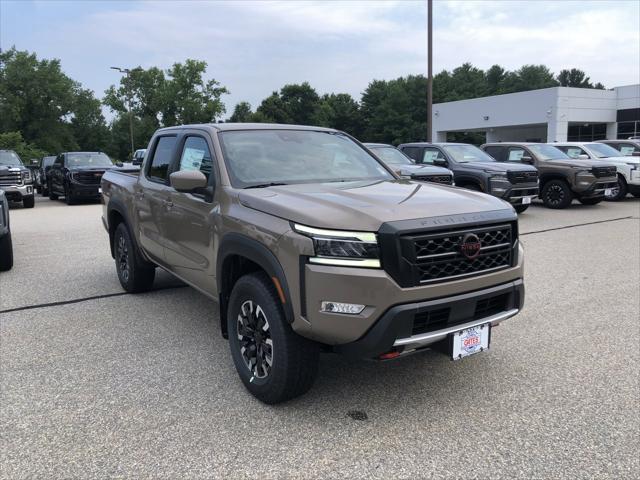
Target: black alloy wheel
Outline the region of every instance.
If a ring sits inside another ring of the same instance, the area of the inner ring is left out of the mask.
[[[571,203],[573,199],[572,197],[572,193],[567,184],[561,180],[551,180],[545,184],[542,194],[542,198],[546,207],[553,209],[562,209],[568,207]]]
[[[254,377],[260,379],[266,378],[270,373],[271,367],[273,363],[273,343],[269,323],[263,308],[258,304],[251,300],[247,300],[241,305],[237,320],[237,337],[240,344],[240,352],[246,366]]]

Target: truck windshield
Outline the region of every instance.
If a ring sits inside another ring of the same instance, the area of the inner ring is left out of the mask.
[[[598,158],[604,158],[615,157],[622,156],[620,152],[609,145],[596,143],[588,144],[588,147],[594,155]]]
[[[373,152],[387,164],[398,165],[412,165],[414,162],[404,154],[395,148],[391,147],[372,147]]]
[[[565,160],[571,158],[562,151],[556,147],[549,145],[539,144],[534,145],[528,145],[528,147],[539,159],[544,161],[549,160],[560,159]]]
[[[0,165],[9,166],[21,166],[22,163],[19,157],[15,152],[6,150],[2,150],[0,153]]]
[[[448,145],[443,147],[444,149],[455,162],[462,163],[487,162],[495,162],[495,159],[480,149],[472,145]]]
[[[73,167],[79,166],[92,167],[104,167],[113,165],[109,157],[103,153],[82,152],[80,153],[71,153],[67,154],[68,166]]]
[[[347,136],[336,132],[297,130],[248,130],[221,132],[220,137],[226,164],[234,187],[243,188],[275,184],[319,183],[364,180],[390,180],[394,178],[374,157]]]

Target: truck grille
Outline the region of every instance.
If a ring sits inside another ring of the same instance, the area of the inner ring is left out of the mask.
[[[538,175],[537,171],[523,171],[525,172],[517,171],[510,171],[506,173],[509,180],[512,184],[525,183],[536,183],[538,180]]]
[[[89,185],[99,185],[104,171],[87,171],[83,172],[77,172],[73,173],[73,179],[79,183]]]
[[[593,175],[598,178],[607,177],[615,177],[617,172],[615,166],[608,166],[606,167],[593,167],[592,170]]]
[[[0,186],[22,185],[22,179],[21,172],[10,172],[8,173],[0,174]]]
[[[471,276],[502,269],[508,268],[512,265],[513,245],[513,229],[510,223],[490,226],[456,230],[438,233],[420,234],[403,236],[400,241],[403,260],[409,264],[412,275],[412,285],[440,282],[455,278]],[[480,244],[480,250],[477,258],[471,259],[462,253],[461,243],[468,234],[476,235]]]
[[[419,176],[415,176],[411,178],[419,181],[424,181],[436,183],[447,184],[452,184],[452,179],[451,175],[423,175]]]

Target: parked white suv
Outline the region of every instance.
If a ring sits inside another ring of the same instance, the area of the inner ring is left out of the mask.
[[[616,166],[618,179],[618,187],[611,189],[609,194],[604,196],[607,200],[616,201],[623,199],[629,193],[636,197],[640,197],[640,157],[634,156],[623,156],[621,152],[610,146],[599,142],[567,142],[563,143],[553,143],[551,144],[566,153],[570,158],[600,160]]]

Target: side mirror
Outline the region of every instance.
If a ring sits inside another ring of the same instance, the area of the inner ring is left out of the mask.
[[[175,172],[170,175],[170,185],[176,190],[180,192],[188,193],[196,191],[196,190],[206,188],[208,182],[206,177],[200,170],[184,170],[182,171]]]
[[[446,159],[439,158],[435,158],[433,161],[433,165],[443,167],[447,167],[448,165],[448,163]]]
[[[531,164],[533,163],[533,158],[530,156],[522,156],[521,158],[521,162]]]
[[[583,160],[589,160],[589,156],[585,154],[581,154],[576,158]]]

